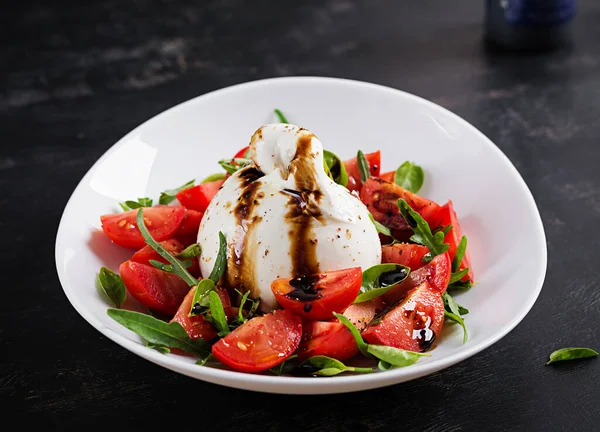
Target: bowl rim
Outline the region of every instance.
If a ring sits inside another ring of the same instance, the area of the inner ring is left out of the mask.
[[[241,83],[197,96],[169,108],[148,119],[134,128],[109,147],[97,161],[88,169],[71,194],[61,216],[55,240],[55,262],[60,283],[66,296],[74,308],[86,321],[107,338],[145,359],[188,376],[226,386],[272,393],[299,394],[328,394],[371,389],[418,378],[443,369],[464,360],[489,347],[505,336],[519,324],[535,304],[543,286],[547,269],[547,248],[543,223],[532,193],[516,168],[504,153],[486,136],[474,126],[456,114],[427,99],[401,90],[374,83],[340,78],[312,76],[294,76],[263,79]],[[95,170],[115,148],[120,147],[127,139],[150,122],[154,122],[163,116],[172,115],[201,99],[205,102],[225,94],[255,87],[267,87],[275,85],[299,85],[319,84],[361,87],[365,90],[383,91],[408,100],[416,105],[424,105],[449,117],[463,128],[467,128],[477,136],[482,145],[486,146],[496,153],[498,160],[517,180],[518,186],[526,197],[528,206],[527,211],[534,220],[536,244],[535,249],[539,255],[535,288],[531,290],[518,313],[491,336],[474,345],[467,346],[455,353],[431,362],[416,363],[408,369],[400,368],[380,373],[335,376],[329,379],[321,377],[300,377],[257,375],[209,367],[199,367],[193,363],[182,361],[176,356],[164,355],[124,336],[103,325],[90,310],[70,293],[66,272],[62,264],[61,241],[67,229],[63,223],[67,213],[73,212],[75,193],[88,181]]]

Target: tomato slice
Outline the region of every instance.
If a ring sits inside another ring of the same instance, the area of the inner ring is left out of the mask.
[[[328,272],[315,275],[290,278],[278,279],[272,282],[271,287],[278,303],[285,309],[307,320],[329,320],[334,312],[341,312],[354,301],[360,289],[362,280],[362,274],[360,266],[347,269]]]
[[[383,180],[394,183],[395,171],[388,171],[390,172],[382,173],[378,176]]]
[[[138,249],[144,247],[146,244],[136,224],[136,217],[138,209],[120,213],[111,214],[100,216],[103,232],[115,243],[124,247]],[[146,227],[154,239],[159,242],[172,238],[179,228],[185,216],[185,208],[177,206],[159,206],[144,208],[143,212]]]
[[[203,212],[198,211],[189,209],[186,209],[185,213],[185,217],[176,235],[178,238],[185,239],[193,239],[195,240],[186,245],[187,242],[183,242],[186,246],[194,242],[198,235],[199,226],[203,216]]]
[[[423,282],[408,293],[405,299],[383,315],[380,320],[370,324],[362,334],[363,338],[369,343],[383,345],[411,351],[423,352],[430,348],[441,330],[444,320],[444,304],[440,293],[431,287],[428,282]]]
[[[382,263],[393,263],[408,266],[413,271],[418,269],[425,265],[422,261],[422,258],[430,251],[427,247],[420,245],[404,243],[398,243],[391,245],[386,245],[382,246]]]
[[[153,260],[168,264],[170,263],[161,256],[153,249],[148,245],[134,253],[130,260],[145,265],[151,266],[150,260]],[[159,243],[172,255],[176,256],[186,248],[179,240],[171,239]],[[190,259],[192,261],[192,265],[186,269],[193,275],[196,277],[200,276],[199,262],[197,258]]]
[[[408,277],[402,282],[391,289],[382,296],[384,301],[389,304],[393,304],[404,299],[409,291],[424,282],[427,281],[432,289],[442,295],[446,290],[450,280],[452,270],[450,257],[447,251],[443,254],[437,255],[433,260],[417,270],[410,273]]]
[[[121,264],[119,271],[125,285],[129,293],[142,304],[152,310],[169,316],[173,316],[177,312],[178,308],[189,291],[189,287],[185,281],[175,274],[168,273],[151,266],[129,260]]]
[[[301,319],[287,310],[277,310],[272,313],[251,319],[214,344],[212,348],[212,354],[217,360],[237,371],[254,373],[269,369],[283,362],[298,348],[302,335],[302,326]]]
[[[378,314],[385,309],[385,304],[380,296],[364,302],[352,304],[343,312],[343,315],[350,320],[361,333],[373,319]]]
[[[251,147],[247,146],[238,151],[235,155],[234,158],[249,158],[249,156],[247,153]]]
[[[360,173],[358,166],[357,156],[353,158],[345,161],[344,163],[348,176],[348,181],[347,188],[351,191],[355,190],[360,191],[362,184]],[[365,158],[369,164],[371,176],[379,176],[381,164],[381,157],[379,149],[378,151],[365,154]]]
[[[192,303],[196,287],[192,287],[186,295],[173,318],[172,317],[171,322],[179,322],[184,328],[191,339],[202,339],[210,341],[216,338],[217,334],[216,330],[210,323],[206,321],[202,315],[188,316],[192,306]]]
[[[375,220],[392,229],[397,229],[406,230],[410,228],[400,212],[397,203],[399,198],[404,199],[412,209],[419,213],[432,229],[432,230],[440,225],[440,213],[441,207],[435,202],[417,195],[409,191],[394,183],[388,182],[382,179],[370,177],[365,183],[360,193],[361,200],[367,207],[373,215]]]
[[[463,236],[461,228],[455,211],[454,210],[452,201],[450,199],[441,209],[441,222],[442,226],[450,225],[453,227],[447,234],[444,241],[449,244],[449,249],[448,251],[452,260],[454,260],[457,248]],[[474,275],[472,269],[469,252],[467,247],[459,268],[460,271],[465,268],[469,269],[468,274],[461,280],[466,281],[470,280],[470,281],[474,282]]]
[[[318,355],[327,356],[342,361],[346,360],[357,354],[358,348],[355,340],[351,333],[346,326],[338,321],[310,321],[305,324],[301,342],[297,351],[298,357],[301,360]]]
[[[181,204],[183,206],[188,209],[204,212],[220,188],[223,184],[225,180],[217,180],[217,181],[200,184],[184,190],[176,194],[176,197]]]

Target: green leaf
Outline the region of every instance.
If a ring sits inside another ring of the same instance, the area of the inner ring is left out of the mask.
[[[355,340],[360,351],[363,355],[367,357],[371,357],[368,351],[368,345],[363,339],[360,333],[356,327],[343,315],[338,313],[333,313],[333,315],[349,329],[355,339]]]
[[[450,279],[449,284],[453,284],[461,280],[467,274],[469,270],[468,268],[465,268],[461,270],[456,272],[453,272]]]
[[[240,169],[243,168],[252,162],[251,159],[241,158],[235,158],[231,159],[223,159],[218,162],[225,171],[231,175]]]
[[[378,369],[383,370],[381,371],[385,371],[395,368],[391,364],[386,362],[382,360],[381,359],[378,363]]]
[[[287,119],[283,113],[278,109],[274,109],[274,111],[279,120],[280,123],[284,123],[289,124],[288,120]]]
[[[229,334],[229,329],[223,305],[219,296],[216,291],[210,291],[209,295],[210,303],[210,309],[211,315],[214,321],[218,331],[218,335],[222,337]]]
[[[219,231],[219,248],[216,259],[215,258],[215,263],[209,277],[216,285],[224,273],[226,268],[227,260],[227,246],[226,239],[223,233]]]
[[[289,357],[280,364],[270,369],[269,368],[269,372],[279,376],[288,374],[298,367],[297,356],[298,355],[294,354]]]
[[[364,153],[360,150],[358,150],[357,155],[357,160],[360,176],[363,183],[367,181],[367,180],[370,176],[370,167],[368,162],[364,155]]]
[[[212,355],[212,353],[208,353],[208,355],[202,356],[197,360],[195,364],[200,366],[204,366],[208,361],[214,359],[214,358]]]
[[[421,167],[411,162],[405,161],[396,171],[394,177],[394,182],[400,186],[416,194],[421,188],[424,182],[424,172]]]
[[[201,247],[198,243],[194,243],[186,248],[176,256],[179,259],[193,258],[201,255]]]
[[[467,237],[463,235],[459,244],[456,249],[455,256],[452,263],[452,271],[456,273],[459,269],[466,251],[467,243]]]
[[[418,361],[420,357],[431,356],[431,354],[409,351],[387,346],[368,344],[368,352],[377,358],[393,366],[400,367],[410,366]]]
[[[107,297],[114,303],[117,308],[120,308],[121,304],[126,300],[126,289],[121,277],[116,273],[105,267],[102,267],[99,272],[97,279],[98,284]]]
[[[224,173],[216,173],[208,176],[201,181],[202,184],[216,181],[220,180],[224,180],[226,178],[226,174]]]
[[[246,318],[247,320],[253,317],[254,317],[255,314],[260,304],[261,299],[259,298],[255,298],[257,299],[250,299],[253,303],[248,313]]]
[[[429,252],[423,257],[422,261],[426,263],[431,261],[434,257],[447,251],[450,246],[444,242],[445,234],[441,231],[435,233],[437,234],[433,235],[427,222],[416,212],[411,208],[405,200],[399,199],[397,204],[402,215],[414,233],[410,238],[413,242],[429,247]]]
[[[130,209],[125,203],[121,202],[119,202],[119,205],[123,211],[129,211]]]
[[[378,233],[380,233],[386,236],[392,237],[393,239],[393,236],[390,229],[382,224],[376,221],[371,213],[369,213],[369,217],[372,222],[374,225]]]
[[[337,375],[343,372],[347,372],[368,373],[373,372],[373,368],[362,368],[347,366],[339,360],[325,356],[313,356],[303,361],[300,366],[303,370],[310,371],[311,374],[321,376],[332,376]]]
[[[196,180],[191,180],[183,185],[177,188],[161,192],[159,200],[159,204],[166,205],[175,200],[177,193],[194,186]]]
[[[562,348],[555,351],[550,354],[549,360],[545,365],[549,365],[559,361],[573,360],[578,359],[597,357],[600,354],[594,350],[589,348],[577,347],[568,347],[566,348]]]
[[[325,167],[329,177],[333,179],[336,183],[341,185],[345,187],[347,186],[348,178],[347,172],[344,164],[337,155],[327,150],[323,150],[324,162]]]
[[[163,354],[167,354],[171,352],[171,350],[167,347],[159,345],[154,344],[148,341],[146,341],[146,347],[153,349]]]
[[[463,319],[460,315],[445,310],[444,312],[445,318],[455,322],[459,324],[463,329],[463,344],[467,342],[468,338],[468,334],[467,331],[466,326]]]
[[[449,284],[447,290],[466,290],[471,288],[474,284],[471,280],[465,282],[463,281],[456,282],[452,284]]]
[[[153,200],[150,198],[145,197],[147,198],[138,198],[138,201],[136,201],[128,200],[123,203],[119,203],[119,204],[124,211],[126,211],[136,209],[143,207],[152,207]]]
[[[108,309],[106,314],[122,325],[136,333],[149,342],[153,344],[170,348],[177,348],[192,354],[201,355],[205,355],[210,352],[210,348],[207,342],[201,339],[194,340],[190,339],[185,330],[180,323],[176,322],[167,323],[151,316],[137,312],[119,309]]]
[[[359,303],[367,301],[382,295],[398,284],[405,280],[410,272],[410,268],[402,265],[390,263],[388,264],[381,264],[373,266],[365,270],[362,275],[362,285],[359,294],[353,303]]]
[[[182,262],[177,259],[166,250],[163,246],[156,242],[147,229],[145,225],[142,207],[137,211],[136,222],[138,228],[147,244],[153,248],[158,254],[169,262],[173,266],[172,273],[173,273],[181,277],[190,287],[198,284],[198,280],[191,275],[186,269]]]
[[[468,334],[464,320],[461,316],[462,314],[461,310],[468,312],[467,308],[463,308],[457,304],[450,294],[446,292],[442,297],[444,301],[445,307],[445,318],[458,323],[463,329],[463,344],[467,342],[468,338]]]
[[[190,311],[188,315],[189,317],[202,314],[204,312],[203,308],[205,299],[210,300],[209,296],[216,288],[215,283],[210,279],[201,279],[195,289]]]

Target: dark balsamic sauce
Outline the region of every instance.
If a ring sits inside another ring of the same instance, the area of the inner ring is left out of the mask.
[[[301,276],[290,280],[289,284],[295,289],[286,294],[286,297],[305,302],[310,302],[322,298],[322,296],[315,287],[316,284],[320,278],[319,276]],[[309,312],[312,306],[310,305],[309,311],[305,310],[305,312]]]
[[[420,348],[422,352],[429,350],[433,344],[436,338],[435,332],[434,332],[428,328],[426,329],[422,329],[419,331],[419,335],[417,339],[419,343]]]
[[[393,270],[381,273],[378,280],[380,287],[387,287],[395,284],[401,281],[407,277],[407,272],[403,267],[398,270]]]

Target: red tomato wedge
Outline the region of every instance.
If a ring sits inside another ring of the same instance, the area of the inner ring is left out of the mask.
[[[192,287],[183,300],[171,322],[179,322],[184,328],[191,339],[203,339],[209,341],[213,340],[217,335],[215,328],[200,315],[189,317],[188,315],[191,309],[194,295],[196,287]]]
[[[198,234],[199,226],[203,216],[203,212],[197,211],[196,210],[186,209],[184,219],[176,235],[178,238],[185,239],[189,239],[193,238],[195,240],[185,245],[187,246],[192,243],[196,240]],[[183,243],[186,244],[185,240]]]
[[[253,373],[263,371],[273,367],[283,362],[298,348],[302,335],[302,320],[287,310],[277,310],[272,313],[251,319],[214,344],[212,348],[212,354],[220,362],[238,371]]]
[[[307,320],[329,320],[334,312],[341,312],[354,301],[360,289],[362,280],[362,274],[360,266],[352,268],[296,278],[278,279],[272,282],[271,287],[278,303],[285,309]]]
[[[391,245],[386,245],[382,246],[382,263],[393,263],[408,266],[413,271],[418,269],[425,265],[422,261],[423,256],[427,254],[429,250],[427,247],[420,245],[404,243],[399,243]]]
[[[297,353],[300,360],[319,355],[326,356],[343,361],[357,354],[358,350],[355,340],[351,333],[346,326],[338,321],[310,321],[305,324],[302,339],[299,347]]]
[[[419,196],[409,191],[394,183],[388,182],[382,179],[372,177],[366,181],[360,193],[360,199],[367,207],[372,214],[375,220],[392,229],[398,229],[405,230],[410,228],[401,214],[398,207],[397,202],[399,198],[404,199],[409,205],[414,210],[422,216],[424,220],[428,222],[432,230],[440,224],[440,213],[441,207],[434,202],[425,198]]]
[[[463,236],[461,228],[455,211],[454,210],[452,201],[450,199],[441,209],[441,222],[442,226],[450,225],[453,227],[447,234],[444,241],[449,244],[449,249],[448,251],[452,260],[454,260],[457,248]],[[470,281],[474,282],[474,275],[472,269],[469,252],[467,247],[459,268],[460,271],[465,268],[469,269],[468,274],[461,280],[466,281],[470,280]]]
[[[247,146],[240,150],[235,154],[234,158],[248,158],[247,154],[245,153],[249,151],[249,146]]]
[[[428,282],[424,282],[408,292],[405,299],[387,312],[375,323],[370,324],[362,334],[363,338],[369,343],[383,345],[411,351],[423,352],[430,348],[441,330],[444,320],[444,304],[440,293],[431,287]]]
[[[352,304],[343,312],[343,315],[350,320],[361,333],[377,314],[385,309],[385,304],[381,298],[382,297],[377,297],[368,301],[360,303]]]
[[[131,261],[151,266],[150,260],[153,260],[168,264],[168,261],[161,256],[150,246],[148,245],[139,250],[131,257]],[[186,248],[179,240],[171,239],[159,243],[172,255],[176,256]],[[200,273],[198,258],[188,259],[192,262],[192,266],[188,267],[187,269],[193,276],[198,277]]]
[[[360,191],[362,184],[357,158],[355,156],[354,158],[344,161],[344,163],[348,176],[348,181],[347,188],[351,191],[355,190]],[[371,176],[379,176],[381,164],[381,156],[379,150],[375,152],[365,154],[365,158],[369,164],[370,172]]]
[[[124,247],[138,249],[145,246],[145,242],[136,224],[136,217],[138,209],[120,213],[111,214],[100,216],[103,232],[115,243]],[[159,206],[155,207],[148,207],[143,209],[145,224],[148,230],[154,239],[159,242],[172,238],[178,230],[185,216],[185,208],[177,206]]]
[[[223,184],[225,180],[217,180],[217,181],[200,184],[184,190],[176,194],[176,197],[185,208],[201,212],[205,211],[209,204]]]
[[[379,176],[380,178],[389,182],[394,182],[395,172],[396,171],[388,171],[390,172],[382,173]]]
[[[128,291],[134,298],[147,307],[152,310],[172,317],[177,311],[184,298],[189,291],[189,287],[185,281],[175,274],[168,273],[151,266],[128,260],[120,265],[119,272]]]
[[[391,289],[382,296],[383,300],[389,304],[393,304],[404,299],[409,291],[424,282],[428,282],[431,288],[441,296],[446,290],[449,283],[452,271],[450,257],[447,251],[445,253],[434,257],[432,261],[415,271],[411,272],[405,280]]]

